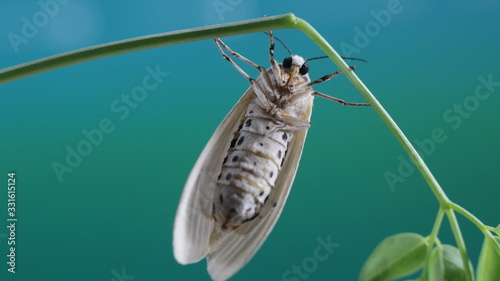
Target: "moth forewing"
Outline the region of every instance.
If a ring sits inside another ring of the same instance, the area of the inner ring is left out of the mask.
[[[239,126],[249,102],[253,97],[253,90],[250,88],[237,103],[225,118],[216,130],[202,152],[190,174],[184,188],[178,208],[174,224],[173,246],[174,252],[174,256],[179,263],[186,264],[197,262],[205,257],[207,253],[210,235],[212,234],[214,222],[212,215],[212,209],[214,193],[217,175],[221,168],[220,165],[229,146],[233,133]]]

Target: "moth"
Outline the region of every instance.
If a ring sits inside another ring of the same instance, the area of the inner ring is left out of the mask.
[[[312,87],[342,73],[337,71],[311,82],[308,73],[307,60],[289,51],[290,55],[279,64],[274,58],[274,37],[272,32],[268,32],[270,44],[269,50],[271,67],[266,69],[233,51],[219,39],[215,39],[215,43],[222,56],[242,74],[250,83],[250,87],[244,94],[218,127],[201,154],[189,176],[181,197],[174,223],[173,243],[174,257],[181,264],[195,263],[206,257],[208,265],[207,269],[213,280],[227,280],[247,263],[261,246],[274,226],[282,210],[294,179],[302,152],[310,120],[314,96],[320,96],[344,105],[359,106],[368,106],[369,104],[348,102],[314,91]],[[225,51],[260,71],[260,75],[255,81],[230,58]]]

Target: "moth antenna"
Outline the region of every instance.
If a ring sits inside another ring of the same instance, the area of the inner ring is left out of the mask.
[[[367,63],[368,63],[368,61],[363,59],[350,57],[340,57],[343,59],[350,60],[354,60],[361,61]],[[315,57],[307,59],[306,58],[306,62],[308,61],[320,59],[329,58],[328,56],[321,56],[319,57]]]

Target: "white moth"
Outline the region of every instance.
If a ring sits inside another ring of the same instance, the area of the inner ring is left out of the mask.
[[[206,257],[208,264],[208,271],[213,280],[227,280],[248,262],[260,247],[274,226],[282,210],[294,179],[302,152],[307,131],[310,126],[310,119],[314,96],[320,96],[346,105],[363,106],[368,104],[351,103],[319,93],[312,89],[313,85],[326,81],[342,72],[338,71],[311,82],[308,75],[308,67],[305,59],[296,55],[289,56],[279,65],[274,59],[274,44],[273,35],[269,31],[270,43],[270,58],[271,68],[267,70],[234,52],[219,39],[215,39],[216,45],[223,57],[227,60],[250,82],[251,86],[221,123],[202,152],[187,180],[178,208],[174,226],[173,245],[175,259],[181,264],[195,263]],[[225,54],[222,47],[236,57],[258,69],[261,74],[257,80],[251,78]]]

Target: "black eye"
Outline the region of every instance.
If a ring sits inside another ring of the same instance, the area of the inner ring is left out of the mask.
[[[292,65],[292,57],[288,57],[284,59],[282,64],[284,68],[289,69]]]
[[[299,72],[302,76],[303,75],[307,74],[309,70],[308,65],[305,63],[300,67]]]

